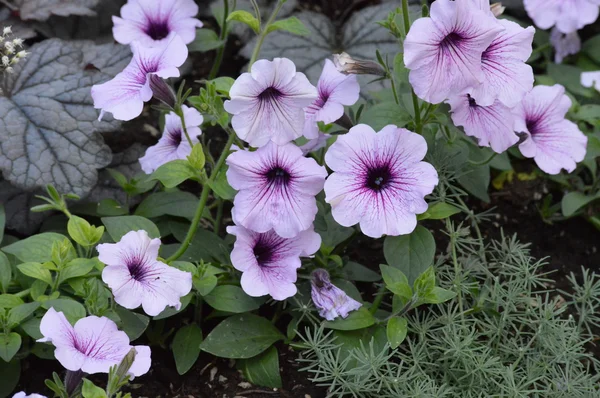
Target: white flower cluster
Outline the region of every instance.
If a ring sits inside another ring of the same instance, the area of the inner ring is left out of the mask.
[[[19,38],[13,38],[11,27],[7,26],[2,29],[2,33],[0,35],[0,73],[13,73],[13,66],[28,55],[27,51],[20,50],[23,46],[23,40]]]

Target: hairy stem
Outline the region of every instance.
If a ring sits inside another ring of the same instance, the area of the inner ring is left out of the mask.
[[[215,79],[220,69],[223,58],[227,40],[228,33],[227,24],[227,20],[229,13],[229,0],[223,0],[224,6],[223,20],[221,26],[221,30],[220,34],[219,39],[223,41],[223,44],[217,51],[216,57],[208,77],[208,81],[209,80]]]
[[[278,14],[286,0],[279,0],[279,1],[269,19],[262,29],[255,47],[248,65],[248,70],[250,70],[252,65],[257,59],[259,54],[265,38],[266,38],[269,26],[274,22]],[[260,18],[260,14],[256,17]]]

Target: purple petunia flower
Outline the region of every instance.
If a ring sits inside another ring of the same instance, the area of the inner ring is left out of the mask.
[[[305,120],[304,108],[312,104],[317,97],[317,90],[308,80],[304,74],[296,71],[296,67],[291,60],[284,58],[276,58],[272,61],[260,60],[252,65],[250,73],[244,73],[235,81],[230,90],[231,100],[225,101],[224,105],[227,112],[233,115],[232,126],[239,137],[255,147],[261,147],[272,141],[279,145],[285,144],[303,135]]]
[[[157,260],[160,243],[160,238],[150,239],[146,231],[131,231],[124,235],[118,243],[112,244],[101,244],[97,246],[100,261],[107,265],[102,271],[102,279],[112,291],[116,302],[125,308],[132,309],[142,306],[144,311],[151,316],[155,316],[162,312],[167,306],[181,308],[180,298],[186,295],[191,291],[192,283],[191,273],[182,271]]]
[[[28,395],[24,392],[22,391],[17,393],[11,398],[46,398],[48,397],[38,394],[35,393]]]
[[[581,39],[576,31],[566,34],[562,33],[555,27],[551,30],[550,41],[555,50],[554,62],[558,64],[562,63],[563,59],[569,55],[576,54],[580,51],[581,47]]]
[[[195,17],[198,13],[198,7],[193,0],[129,0],[121,9],[121,17],[113,16],[113,34],[116,41],[122,44],[129,44],[138,40],[143,47],[151,47],[161,43],[173,32],[180,36],[185,44],[189,44],[195,39],[196,29],[204,25]]]
[[[491,147],[496,153],[502,153],[518,142],[518,137],[513,130],[514,118],[510,109],[497,100],[491,106],[481,106],[469,94],[455,97],[447,101],[450,104],[452,113],[451,116],[453,121],[456,126],[463,126],[464,130],[467,135],[477,137],[480,146]]]
[[[566,114],[571,105],[571,101],[565,93],[564,87],[560,85],[552,86],[536,86],[513,111],[515,118],[515,131],[526,133],[528,137],[518,148],[525,157],[532,158],[543,171],[550,174],[558,174],[562,168],[571,173],[576,167],[576,163],[583,160],[586,152],[587,138],[579,129],[575,123],[565,119]]]
[[[281,146],[271,143],[253,152],[247,151],[236,151],[227,158],[228,169],[227,178],[231,186],[238,191],[234,199],[232,214],[234,222],[256,232],[265,233],[273,228],[278,235],[289,239],[312,226],[317,211],[316,196],[323,188],[327,173],[325,168],[318,165],[314,159],[303,157],[302,151],[292,143]]]
[[[423,137],[407,130],[390,124],[377,133],[368,125],[360,124],[350,129],[348,133],[339,137],[326,153],[325,162],[335,172],[330,175],[325,184],[326,202],[331,204],[333,217],[340,224],[348,227],[359,223],[363,233],[368,236],[377,238],[383,235],[398,235],[411,233],[416,226],[416,214],[424,213],[429,208],[423,197],[432,192],[438,181],[437,173],[431,164],[422,161],[427,151],[427,144]]]
[[[171,112],[165,116],[165,127],[162,136],[156,145],[149,147],[143,157],[139,159],[142,169],[146,174],[150,174],[159,167],[173,160],[180,159],[186,159],[191,153],[192,149],[185,135],[180,117],[175,112]],[[203,117],[196,109],[185,106],[182,107],[187,132],[194,145],[199,142],[197,137],[203,133],[199,127],[203,122]]]
[[[107,317],[88,316],[77,321],[73,327],[62,313],[50,308],[43,317],[40,324],[40,332],[44,337],[37,342],[51,342],[56,348],[54,354],[56,358],[66,370],[75,371],[80,370],[88,374],[101,373],[108,373],[111,366],[119,364],[133,347],[136,351],[135,359],[129,371],[132,376],[140,376],[148,372],[151,364],[150,356],[151,352],[149,346],[131,346],[129,339],[125,332],[119,331],[115,323]]]
[[[524,0],[524,6],[529,16],[534,22],[536,26],[542,29],[548,29],[554,26],[561,32],[566,34],[574,32],[582,28],[586,25],[591,24],[598,18],[600,1],[596,0]]]
[[[231,255],[231,260],[234,267],[243,273],[241,279],[241,286],[248,295],[255,297],[263,296],[269,294],[276,300],[283,300],[296,294],[297,290],[295,284],[297,277],[297,270],[301,265],[300,257],[313,255],[319,248],[321,243],[321,237],[311,228],[302,232],[291,238],[282,238],[272,230],[265,233],[257,233],[239,226],[228,226],[227,232],[237,237]]]
[[[339,316],[346,318],[350,312],[360,308],[362,304],[348,296],[344,291],[333,285],[330,281],[328,272],[324,269],[316,269],[311,276],[311,296],[313,301],[319,312],[319,315],[329,321],[333,320]]]
[[[317,85],[318,97],[311,105],[306,108],[306,121],[304,129],[304,137],[311,139],[317,138],[319,133],[317,122],[321,122],[328,124],[333,123],[343,116],[344,112],[344,105],[349,106],[354,104],[359,100],[360,86],[358,83],[356,75],[347,75],[339,72],[331,61],[326,59],[325,64]]]
[[[137,42],[132,43],[133,58],[126,68],[111,80],[102,84],[92,86],[91,92],[95,108],[101,109],[100,120],[105,112],[111,112],[114,118],[121,120],[130,120],[140,115],[143,109],[143,104],[151,99],[153,95],[152,85],[166,85],[162,78],[179,77],[178,67],[182,65],[187,58],[188,52],[186,45],[178,35],[172,33],[163,44],[157,47],[149,48],[143,46]]]
[[[592,88],[590,87],[594,87],[599,93],[600,91],[600,71],[591,71],[589,72],[582,72],[581,75],[581,82],[582,86]]]
[[[412,25],[404,43],[404,60],[406,67],[410,69],[409,80],[416,94],[421,98],[431,103],[439,103],[451,96],[463,94],[471,87],[475,87],[483,81],[482,62],[482,54],[503,29],[490,11],[484,12],[469,1],[436,0],[431,6],[430,17],[417,19]]]

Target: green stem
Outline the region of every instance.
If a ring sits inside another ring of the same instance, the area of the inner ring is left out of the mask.
[[[270,25],[274,22],[278,14],[286,0],[279,0],[278,4],[271,15],[269,19],[262,29],[255,47],[248,65],[248,70],[250,70],[252,65],[256,61],[258,57],[265,38],[266,38],[268,29]],[[259,18],[261,16],[256,16]]]
[[[385,284],[382,284],[377,292],[375,300],[374,300],[372,305],[369,310],[370,314],[375,314],[382,302],[386,288]]]
[[[421,134],[422,132],[422,127],[420,110],[419,106],[418,99],[414,91],[415,90],[411,90],[413,104],[415,116],[415,127],[416,133]],[[402,0],[402,9],[403,17],[404,21],[405,33],[408,34],[410,27],[410,21],[408,4],[408,0]]]
[[[224,5],[223,22],[222,20],[221,30],[219,38],[224,44],[218,49],[216,57],[208,77],[208,81],[209,80],[215,79],[220,69],[223,58],[227,40],[228,33],[227,26],[227,20],[229,13],[229,0],[223,0]]]
[[[416,302],[417,300],[416,296],[413,295],[411,299],[403,308],[398,311],[394,313],[393,313],[382,321],[380,323],[386,322],[390,319],[397,316],[402,316],[409,311]]]
[[[23,290],[14,294],[14,296],[21,298],[26,296],[30,293],[31,289],[28,288],[28,289]]]
[[[214,168],[208,181],[204,184],[197,209],[189,229],[184,240],[178,250],[166,260],[169,263],[176,260],[183,255],[189,246],[196,233],[206,205],[209,195],[212,190],[211,186],[216,179],[218,174],[223,166],[228,155],[230,148],[234,141],[236,136],[234,132],[228,130],[229,138]]]
[[[223,214],[224,202],[220,197],[217,202],[218,202],[217,209],[217,213],[216,218],[214,224],[214,234],[219,235]]]
[[[394,99],[397,105],[401,104],[400,103],[395,83],[394,78],[393,76],[390,76],[391,85],[392,89],[392,94],[393,92]]]
[[[497,153],[495,151],[491,156],[483,161],[479,162],[476,162],[469,160],[469,163],[475,166],[483,166],[488,164],[489,163],[496,157]]]
[[[187,140],[192,149],[194,145],[189,135],[187,130],[183,111],[181,107],[182,106],[178,106],[176,110],[176,114],[180,117],[182,124],[183,130]]]

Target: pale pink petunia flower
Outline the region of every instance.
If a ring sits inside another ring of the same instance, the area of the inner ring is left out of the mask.
[[[113,16],[113,34],[116,41],[122,44],[130,44],[135,41],[139,41],[142,46],[149,47],[159,45],[173,32],[180,36],[185,44],[189,44],[195,39],[196,29],[203,26],[202,22],[195,18],[199,11],[198,7],[193,0],[129,0],[121,9],[121,17]]]
[[[280,146],[272,142],[254,152],[246,151],[238,151],[230,154],[226,161],[228,165],[227,178],[230,185],[238,191],[234,199],[232,214],[234,222],[256,232],[264,233],[272,229],[283,238],[290,238],[311,227],[317,212],[316,195],[322,190],[327,174],[326,169],[318,164],[314,159],[303,157],[302,151],[292,143]]]
[[[192,283],[192,273],[181,271],[158,260],[158,253],[161,242],[159,238],[151,239],[143,229],[138,231],[131,231],[124,235],[118,243],[97,245],[99,260],[106,265],[102,273],[102,279],[112,291],[116,302],[125,308],[132,309],[142,306],[144,312],[151,316],[156,316],[168,306],[180,309],[182,305],[180,299],[191,291]]]
[[[142,46],[139,42],[132,42],[133,58],[126,68],[109,81],[92,87],[91,92],[94,103],[94,108],[101,109],[100,120],[106,111],[112,113],[115,119],[124,120],[130,120],[140,115],[143,109],[144,102],[149,101],[153,95],[152,85],[162,85],[166,84],[162,79],[180,76],[178,68],[187,60],[188,51],[186,46],[180,37],[173,32],[160,46],[150,48]]]
[[[327,141],[330,137],[330,135],[325,133],[319,132],[317,138],[311,139],[303,145],[299,146],[303,154],[306,155],[310,153],[326,147],[327,145]]]
[[[580,51],[581,47],[581,40],[579,36],[577,31],[572,32],[567,34],[562,33],[555,27],[551,30],[550,41],[554,48],[555,52],[554,62],[558,64],[562,63],[564,58],[570,55],[576,54]]]
[[[230,90],[231,100],[225,101],[225,110],[233,115],[232,125],[238,137],[255,147],[261,147],[272,141],[279,145],[286,144],[303,135],[305,122],[305,113],[304,108],[312,104],[317,97],[317,90],[308,80],[304,74],[296,71],[296,67],[291,60],[284,58],[276,58],[272,61],[258,60],[252,65],[250,73],[244,73],[235,81]]]
[[[581,132],[576,124],[566,119],[565,116],[571,105],[571,101],[565,93],[564,87],[560,85],[552,86],[536,86],[513,111],[515,118],[515,124],[514,128],[516,132],[527,134],[527,139],[518,146],[524,157],[533,158],[539,168],[549,174],[558,174],[562,168],[571,173],[576,167],[576,163],[583,160],[586,153],[587,137]]]
[[[135,359],[129,371],[130,375],[136,377],[147,373],[151,365],[150,357],[151,353],[149,346],[138,346],[132,347],[126,333],[118,330],[117,325],[107,317],[88,316],[77,321],[73,327],[62,313],[50,308],[43,317],[40,324],[40,332],[44,337],[37,342],[51,342],[56,348],[54,354],[56,358],[66,370],[75,371],[80,370],[88,374],[101,373],[108,373],[111,367],[119,364],[133,347],[136,351]]]
[[[581,75],[581,82],[582,86],[592,88],[590,87],[594,87],[599,93],[600,91],[600,71],[591,71],[589,72],[582,72]]]
[[[329,277],[329,273],[324,269],[319,268],[312,272],[311,279],[311,297],[313,302],[317,308],[320,316],[329,321],[333,320],[339,316],[346,318],[350,312],[359,309],[363,304],[351,298],[341,289],[332,284]]]
[[[350,129],[348,133],[339,137],[326,153],[325,162],[335,172],[330,175],[325,184],[326,202],[331,204],[333,217],[340,224],[347,227],[360,223],[361,230],[365,235],[376,238],[384,235],[399,235],[412,233],[417,224],[416,214],[424,213],[429,208],[423,197],[432,192],[438,181],[438,174],[431,164],[422,161],[427,151],[427,144],[423,137],[408,130],[391,125],[384,127],[378,134],[370,127],[364,124],[360,124]]]
[[[301,265],[300,257],[306,257],[312,255],[319,249],[321,242],[321,237],[311,228],[301,232],[292,238],[282,238],[272,230],[265,233],[258,233],[239,226],[231,226],[227,228],[227,232],[237,237],[231,255],[231,260],[234,267],[243,273],[241,279],[241,286],[248,295],[255,297],[270,295],[276,300],[283,300],[296,294],[297,290],[295,284],[297,277],[297,270]]]
[[[11,398],[46,398],[48,397],[38,394],[35,393],[28,395],[24,392],[22,391],[17,393]]]
[[[325,64],[317,85],[318,97],[311,105],[306,108],[306,121],[304,129],[304,136],[309,139],[314,139],[318,137],[319,131],[317,122],[322,122],[328,124],[335,122],[344,115],[344,105],[349,106],[354,104],[359,100],[360,88],[356,75],[350,74],[351,75],[344,74],[338,71],[332,61],[326,59]]]
[[[450,97],[464,93],[471,87],[475,87],[483,81],[482,54],[503,29],[491,12],[481,10],[468,1],[436,0],[431,6],[430,17],[417,19],[412,25],[404,43],[404,60],[406,67],[410,69],[409,80],[416,94],[422,99],[431,103],[439,103]]]
[[[534,22],[536,26],[542,29],[548,29],[554,26],[561,32],[566,34],[574,32],[581,29],[586,25],[594,23],[599,15],[599,9],[600,1],[596,0],[524,0],[524,6],[529,16]]]
[[[510,109],[497,100],[492,105],[486,106],[481,106],[469,94],[454,97],[447,101],[451,107],[451,115],[453,123],[457,126],[463,126],[465,133],[478,139],[479,145],[489,147],[497,153],[505,152],[508,148],[514,145],[518,142],[518,136],[513,132],[514,118]]]
[[[171,112],[165,116],[165,125],[163,133],[157,144],[148,148],[144,156],[139,159],[142,169],[146,174],[150,174],[161,166],[173,160],[182,159],[186,159],[191,153],[192,149],[186,136],[183,127],[181,119],[175,112]],[[185,106],[182,107],[187,132],[193,144],[199,143],[198,136],[202,134],[200,127],[203,122],[203,117],[196,109]]]

